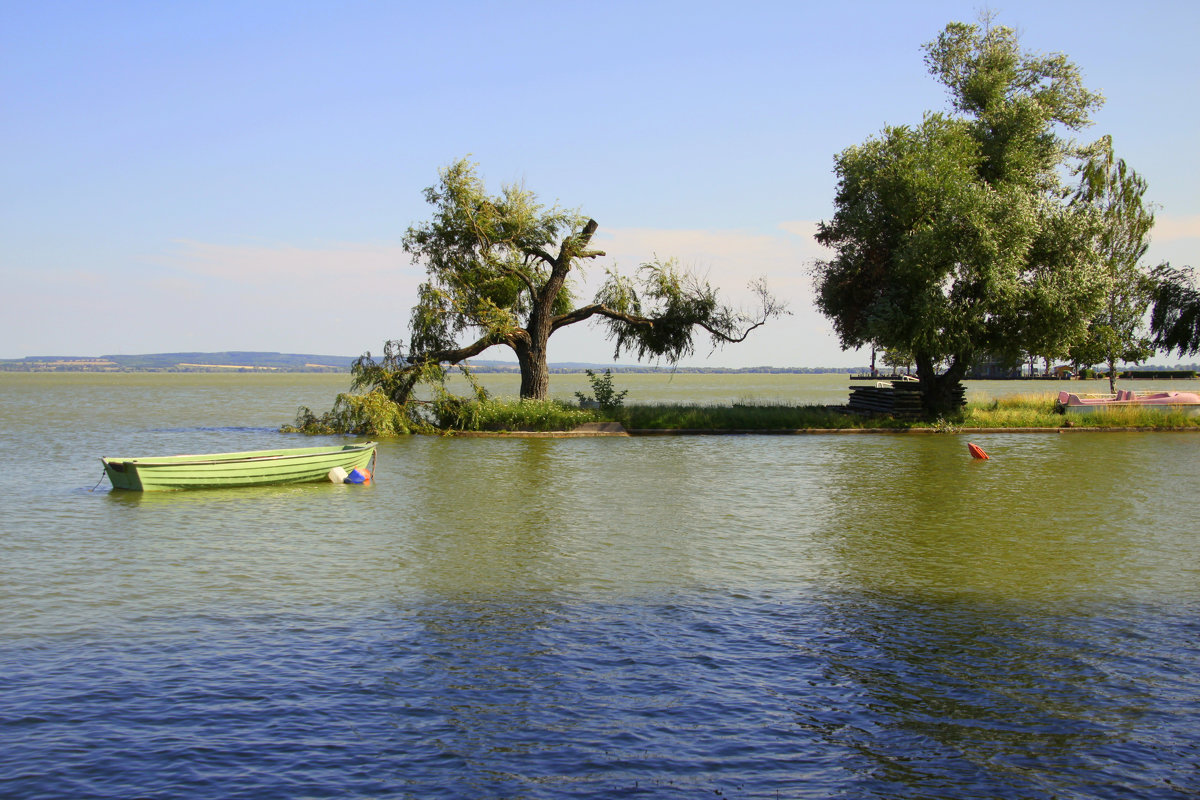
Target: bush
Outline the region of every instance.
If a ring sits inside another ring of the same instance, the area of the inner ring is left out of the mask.
[[[307,407],[299,407],[294,425],[282,425],[281,431],[287,433],[303,433],[311,435],[336,434],[378,436],[397,436],[428,428],[428,423],[413,414],[411,408],[395,403],[380,390],[376,389],[366,394],[341,393],[337,396],[333,409],[318,417]]]
[[[582,407],[596,407],[604,414],[610,414],[621,407],[628,390],[616,392],[613,386],[613,377],[610,370],[606,369],[603,376],[597,376],[592,369],[584,369],[591,384],[593,396],[589,397],[580,392],[574,392]]]

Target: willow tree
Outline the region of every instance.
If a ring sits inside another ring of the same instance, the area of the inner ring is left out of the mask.
[[[1137,363],[1151,356],[1156,349],[1144,330],[1144,319],[1153,297],[1156,282],[1140,262],[1150,245],[1149,235],[1154,223],[1154,215],[1143,201],[1147,188],[1146,181],[1113,153],[1111,138],[1106,136],[1095,144],[1081,171],[1081,183],[1074,200],[1076,204],[1087,207],[1099,217],[1094,246],[1105,272],[1106,288],[1101,306],[1091,318],[1086,335],[1069,350],[1074,363],[1088,366],[1102,362],[1107,365],[1110,391],[1116,392],[1116,361]]]
[[[1103,275],[1091,243],[1098,221],[1093,212],[1072,206],[1061,179],[1080,161],[1080,151],[1063,134],[1083,128],[1103,98],[1083,88],[1078,69],[1061,55],[1024,53],[1013,30],[986,22],[981,26],[952,22],[925,50],[928,69],[948,90],[954,113],[926,113],[920,125],[885,127],[881,134],[841,152],[834,161],[838,181],[833,218],[820,224],[816,239],[836,252],[832,258],[814,265],[818,308],[831,319],[844,348],[872,346],[912,352],[926,413],[931,417],[957,412],[962,379],[976,358],[987,355],[1017,363],[1025,351],[1066,345],[1081,337],[1103,290]]]
[[[1151,327],[1155,346],[1169,353],[1176,350],[1180,356],[1200,354],[1200,287],[1197,283],[1194,271],[1188,267],[1181,269],[1173,268],[1167,263],[1154,268],[1153,276],[1155,283]]]
[[[397,401],[403,401],[419,377],[437,376],[444,364],[459,364],[499,345],[514,352],[521,371],[521,398],[545,399],[549,388],[548,343],[551,336],[565,327],[590,320],[601,321],[615,344],[614,358],[624,353],[674,362],[694,352],[696,331],[706,332],[714,346],[738,342],[785,309],[759,281],[751,285],[761,305],[752,317],[719,302],[718,291],[697,277],[679,269],[673,261],[646,263],[631,277],[611,270],[592,303],[577,304],[574,294],[581,265],[606,254],[591,245],[598,223],[575,212],[540,205],[533,193],[517,185],[505,185],[498,195],[489,195],[472,162],[462,159],[440,170],[440,183],[425,190],[426,201],[433,207],[432,219],[409,227],[402,246],[427,272],[412,314],[408,354],[392,346],[386,352],[383,366],[364,356],[356,367],[359,382],[382,387]]]

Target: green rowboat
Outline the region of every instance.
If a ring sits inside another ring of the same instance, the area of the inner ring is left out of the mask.
[[[286,484],[329,480],[328,475],[337,466],[347,471],[366,468],[375,454],[376,442],[364,442],[335,447],[317,447],[142,458],[100,458],[114,488],[137,491],[156,491]]]

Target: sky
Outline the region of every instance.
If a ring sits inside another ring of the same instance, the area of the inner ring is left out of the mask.
[[[742,342],[713,351],[702,340],[686,365],[842,367],[866,364],[866,353],[842,350],[828,320],[815,311],[809,265],[823,254],[811,235],[833,212],[835,154],[893,125],[917,123],[925,112],[949,110],[945,90],[927,73],[921,48],[952,21],[975,22],[984,6],[975,2],[808,2],[310,2],[77,2],[0,0],[0,358],[245,350],[338,355],[379,354],[386,339],[407,340],[408,316],[424,273],[400,247],[406,228],[431,217],[422,192],[448,163],[469,156],[492,192],[514,182],[534,191],[542,202],[578,210],[600,223],[594,243],[609,255],[588,265],[580,293],[587,299],[609,266],[628,271],[653,258],[675,258],[713,283],[734,305],[751,301],[746,285],[761,275],[793,311]],[[1193,2],[998,2],[986,7],[1032,51],[1065,53],[1107,101],[1080,140],[1112,134],[1117,154],[1147,179],[1158,219],[1147,263],[1200,264],[1200,5]],[[551,338],[550,361],[611,362],[612,348],[599,327],[576,324]],[[497,347],[483,357],[516,360]]]

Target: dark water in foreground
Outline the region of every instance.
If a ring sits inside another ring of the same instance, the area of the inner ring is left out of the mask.
[[[0,508],[0,796],[19,798],[582,798],[589,797],[1036,798],[1185,798],[1200,795],[1200,459],[1200,436],[1189,434],[986,435],[974,437],[994,458],[972,461],[963,436],[845,436],[560,440],[407,439],[383,444],[375,484],[141,495],[97,489],[100,455],[237,449],[306,442],[272,432],[301,402],[319,408],[341,387],[326,377],[0,377],[0,453],[8,464]]]

